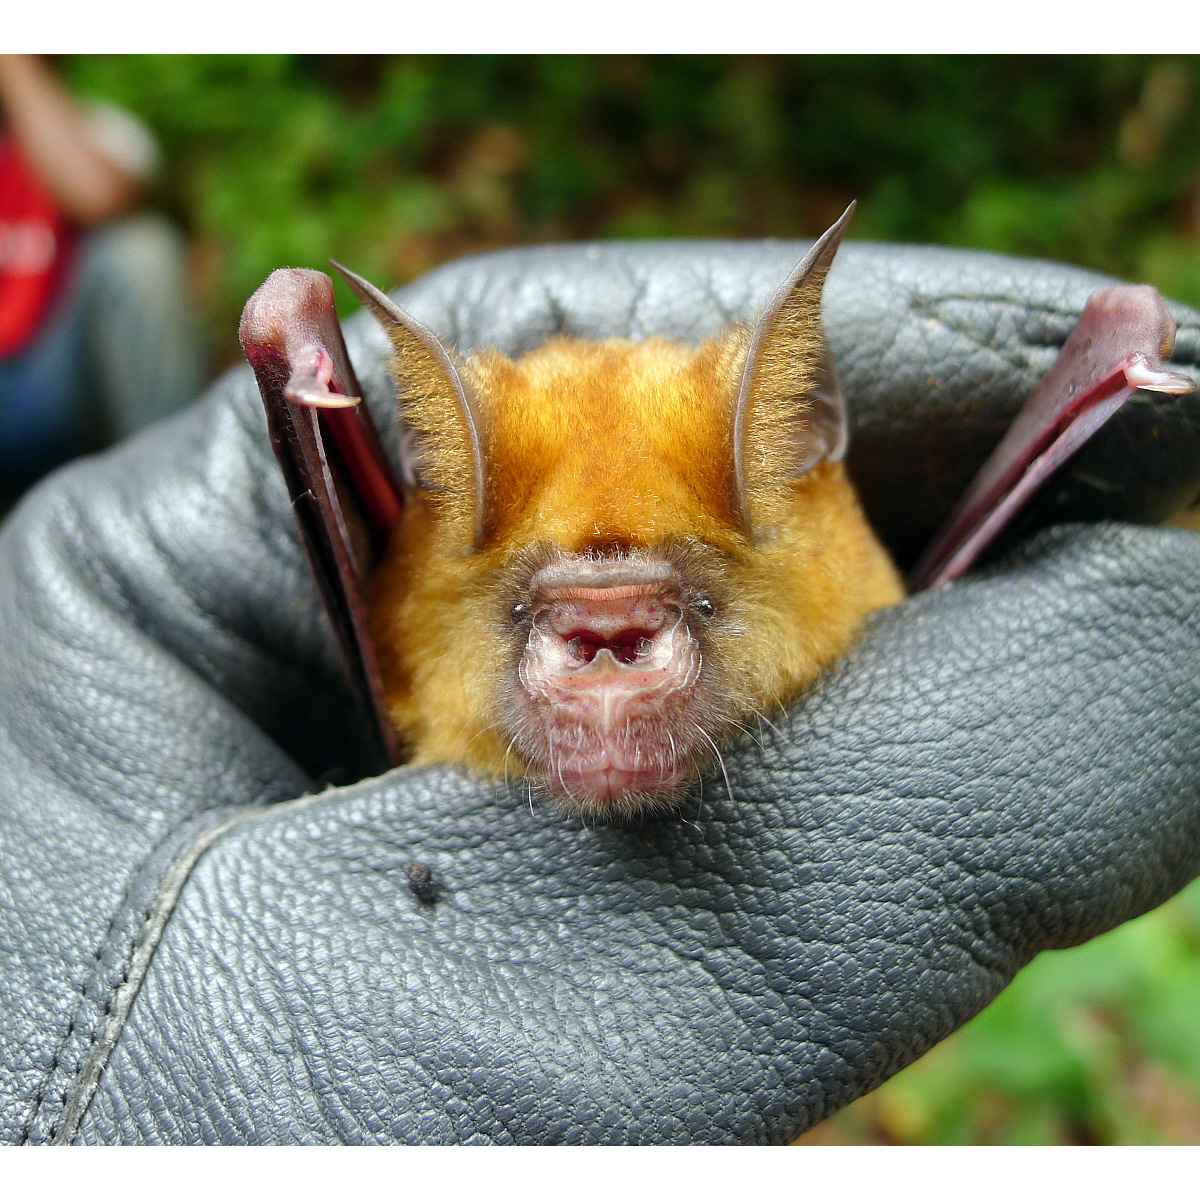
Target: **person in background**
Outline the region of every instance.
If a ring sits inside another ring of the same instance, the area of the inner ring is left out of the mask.
[[[161,215],[138,211],[159,169],[159,151],[150,133],[133,116],[108,104],[77,104],[42,60],[30,56],[0,55],[0,489],[11,497],[44,472],[76,454],[101,447],[176,411],[195,398],[203,380],[201,359],[187,295],[182,237]]]

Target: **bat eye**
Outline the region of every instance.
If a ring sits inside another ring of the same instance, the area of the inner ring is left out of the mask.
[[[512,608],[510,614],[510,619],[514,625],[521,624],[529,615],[528,607],[521,603],[517,603]]]
[[[715,606],[711,598],[706,595],[702,595],[693,600],[693,608],[700,614],[705,617],[712,617],[715,613]]]

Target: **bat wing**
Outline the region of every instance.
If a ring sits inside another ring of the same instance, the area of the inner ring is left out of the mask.
[[[1176,327],[1159,293],[1150,286],[1116,286],[1096,291],[1089,299],[1076,326],[1053,365],[1019,413],[1012,426],[985,463],[909,577],[909,591],[937,588],[959,577],[980,557],[1055,473],[1139,388],[1176,394],[1188,393],[1196,385],[1187,377],[1167,370],[1162,361],[1173,349]]]
[[[331,278],[317,270],[286,269],[274,271],[245,305],[239,329],[240,341],[254,371],[265,409],[271,441],[285,480],[309,561],[359,700],[372,723],[378,756],[384,768],[401,762],[400,750],[386,713],[379,669],[367,620],[365,586],[401,513],[404,493],[390,465],[352,369],[337,318]]]

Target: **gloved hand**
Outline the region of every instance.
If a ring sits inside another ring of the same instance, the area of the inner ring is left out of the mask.
[[[189,414],[45,484],[10,518],[0,541],[0,1138],[9,1142],[765,1142],[787,1140],[910,1062],[984,1006],[1038,950],[1084,940],[1161,902],[1200,869],[1200,537],[1186,531],[1107,525],[1056,528],[960,584],[876,615],[854,653],[790,711],[725,753],[729,780],[709,779],[680,818],[589,829],[453,767],[399,771],[335,787],[361,769],[366,745],[291,519],[248,367],[232,372]],[[919,548],[1054,355],[1099,276],[974,253],[849,245],[826,288],[827,324],[857,431],[850,463],[879,528],[905,558]],[[552,334],[700,337],[764,301],[804,247],[707,242],[515,251],[449,266],[399,297],[417,317],[463,348],[491,342],[510,352]],[[1200,425],[1190,398],[1135,397],[1064,493],[1065,512],[1099,498],[1127,516],[1154,517],[1200,492]],[[380,425],[392,435],[381,333],[363,317],[348,329],[350,351]],[[1174,364],[1195,374],[1200,317],[1181,308]],[[435,902],[409,886],[411,862],[433,869]]]

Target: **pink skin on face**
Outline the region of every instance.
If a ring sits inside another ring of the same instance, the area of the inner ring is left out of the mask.
[[[588,563],[550,568],[535,575],[532,625],[519,669],[522,694],[529,707],[526,723],[549,782],[577,801],[601,804],[635,794],[661,794],[675,790],[689,775],[694,740],[689,734],[683,747],[676,735],[700,674],[701,652],[686,623],[678,582],[667,564],[643,562],[601,570]]]

